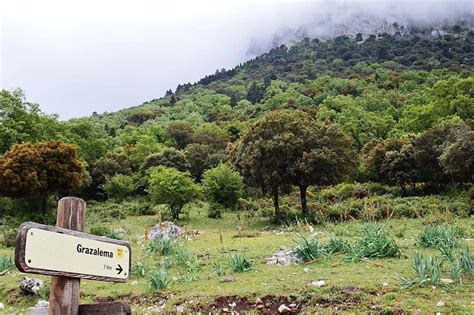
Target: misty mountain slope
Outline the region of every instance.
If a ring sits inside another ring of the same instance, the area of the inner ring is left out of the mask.
[[[461,23],[443,27],[443,33],[433,32],[434,28],[417,29],[401,34],[391,35],[387,33],[371,35],[364,39],[361,34],[354,36],[341,36],[323,41],[306,38],[290,47],[281,45],[230,70],[221,69],[193,84],[189,83],[179,85],[174,92],[169,90],[164,97],[152,100],[143,104],[116,112],[101,115],[95,114],[87,119],[108,128],[121,129],[130,124],[140,125],[161,116],[161,123],[171,120],[178,120],[195,115],[201,115],[204,110],[209,116],[205,121],[228,120],[241,114],[226,114],[226,118],[216,116],[204,107],[208,106],[202,102],[196,102],[186,108],[187,115],[183,116],[182,104],[191,104],[204,91],[215,94],[210,102],[226,104],[233,108],[241,101],[248,101],[253,104],[258,104],[264,96],[266,88],[274,81],[279,80],[284,82],[302,84],[326,76],[351,79],[366,78],[377,79],[388,72],[399,73],[406,71],[431,71],[437,69],[442,69],[465,76],[471,74],[474,64],[474,31],[467,25]],[[260,111],[256,106],[255,111]]]

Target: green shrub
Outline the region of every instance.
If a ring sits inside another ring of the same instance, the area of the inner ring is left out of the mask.
[[[257,211],[259,207],[256,201],[249,199],[240,198],[238,204],[238,206],[239,210],[248,211]]]
[[[142,277],[144,277],[146,273],[146,269],[145,265],[141,262],[137,262],[133,265],[132,269],[132,273],[137,276]]]
[[[200,190],[198,186],[193,181],[188,172],[181,172],[173,168],[171,168],[160,166],[160,167],[151,169],[150,174],[148,192],[152,201],[158,204],[165,204],[168,208],[174,220],[178,220],[184,206],[198,197]]]
[[[0,272],[3,272],[7,270],[13,269],[15,265],[13,259],[10,257],[4,256],[0,256]]]
[[[442,250],[451,249],[458,246],[459,242],[458,237],[458,233],[451,227],[444,225],[429,225],[424,227],[418,236],[416,242],[417,245],[421,247],[428,247],[437,248]]]
[[[129,196],[135,191],[136,185],[135,179],[131,176],[120,174],[115,175],[115,176],[107,178],[104,186],[104,190],[106,194],[107,194],[109,198],[114,198],[118,200],[122,200]]]
[[[350,242],[341,238],[331,237],[327,244],[326,243],[323,247],[323,252],[324,252],[329,255],[331,254],[338,253],[346,253],[350,250],[351,246]]]
[[[442,268],[443,260],[439,257],[426,256],[418,253],[415,253],[413,260],[413,267],[417,274],[419,279],[410,280],[405,278],[400,278],[401,282],[404,287],[419,286],[427,285],[429,284],[435,286],[439,285],[441,281]]]
[[[220,261],[218,261],[213,263],[213,273],[214,273],[218,276],[224,276],[226,273],[224,267]]]
[[[165,270],[161,269],[155,271],[150,275],[149,280],[150,286],[152,290],[157,291],[165,290],[171,283],[171,280],[167,274]]]
[[[124,208],[122,204],[112,203],[100,203],[92,202],[88,204],[88,215],[96,216],[96,219],[102,222],[111,222],[117,220],[125,219],[127,215],[127,211]]]
[[[246,258],[242,255],[231,255],[230,258],[230,262],[229,262],[231,270],[235,272],[246,272],[252,269],[252,261]]]
[[[221,206],[217,204],[213,203],[210,203],[209,206],[208,213],[208,217],[210,218],[217,219],[222,217],[221,208]]]
[[[114,230],[107,226],[95,226],[90,228],[90,233],[94,235],[103,236],[114,239],[120,240],[122,238],[121,237],[118,232],[114,231]]]
[[[164,256],[168,255],[171,253],[172,245],[171,239],[166,237],[161,237],[153,240],[148,244],[147,244],[144,251],[150,255],[153,255],[160,254]]]
[[[292,252],[293,255],[305,262],[313,261],[321,257],[326,255],[325,250],[324,252],[324,247],[320,245],[318,240],[314,238],[310,239],[302,235],[300,241],[295,241],[296,245]]]
[[[401,253],[399,248],[396,244],[394,240],[390,239],[381,226],[375,223],[368,223],[362,229],[362,239],[359,241],[349,249],[345,260],[356,261],[365,258],[378,258],[399,257]]]
[[[209,202],[220,205],[225,208],[234,208],[238,205],[239,199],[243,193],[243,178],[239,173],[234,171],[228,166],[224,164],[221,164],[216,167],[205,171],[203,175],[203,179],[202,183],[204,190]]]
[[[462,265],[464,270],[471,276],[474,276],[474,253],[470,252],[468,247],[464,247],[460,254],[459,255],[459,259]]]

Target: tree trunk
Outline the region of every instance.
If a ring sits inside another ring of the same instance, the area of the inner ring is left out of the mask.
[[[43,217],[44,217],[47,211],[47,208],[48,196],[44,196],[43,198],[42,196],[42,213]]]
[[[263,198],[265,195],[266,197],[267,192],[266,191],[266,187],[264,183],[261,184],[261,190]]]
[[[308,214],[307,199],[307,187],[309,186],[302,184],[299,185],[301,202],[302,209],[302,213],[303,215],[307,215]]]
[[[275,212],[275,218],[277,222],[279,222],[281,218],[281,216],[279,204],[278,186],[273,186],[272,189],[273,200]]]
[[[406,196],[406,189],[405,184],[400,184],[400,186],[403,192],[403,196]]]

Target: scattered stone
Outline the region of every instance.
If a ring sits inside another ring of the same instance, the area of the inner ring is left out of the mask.
[[[48,308],[49,306],[49,302],[45,300],[39,300],[34,307],[35,308]]]
[[[149,232],[148,238],[149,240],[153,240],[158,239],[163,237],[168,238],[170,239],[179,237],[183,232],[181,228],[173,223],[169,221],[164,221],[163,223],[157,224],[152,228],[150,234]]]
[[[291,308],[296,308],[297,305],[294,303],[293,303],[288,306]]]
[[[5,308],[5,307],[3,303],[1,301],[0,304],[0,310],[6,309]]]
[[[313,286],[318,287],[322,287],[326,285],[326,284],[325,280],[316,280],[318,281],[314,281],[310,284]]]
[[[445,305],[443,301],[438,301],[437,303],[437,307],[444,307]]]
[[[125,228],[121,227],[117,228],[115,231],[118,233],[123,234],[127,233],[127,230]]]
[[[133,286],[138,284],[138,281],[135,280],[131,282],[132,287]]]
[[[233,276],[228,276],[230,277],[225,277],[220,280],[220,282],[236,282],[237,280],[237,278]]]
[[[302,270],[306,273],[310,272],[310,268],[306,267]]]
[[[21,289],[24,293],[32,295],[36,295],[43,287],[43,281],[41,280],[32,278],[24,277],[25,278],[21,281],[20,286]]]
[[[234,308],[236,305],[236,303],[234,302],[230,303],[229,302],[229,306],[232,308]]]
[[[284,304],[283,304],[279,306],[278,311],[280,313],[284,313],[291,312],[291,309]]]
[[[227,308],[223,308],[223,312],[228,312],[230,310]]]
[[[265,306],[263,304],[259,304],[258,306],[257,304],[257,309],[261,309],[260,310],[264,308]]]
[[[256,304],[263,304],[263,301],[259,298],[256,299]]]
[[[449,278],[442,278],[440,279],[441,283],[446,284],[453,284],[454,282],[455,281]]]
[[[177,313],[184,313],[185,311],[185,307],[183,305],[179,305],[177,306],[176,307]]]
[[[383,282],[382,285],[383,289],[384,288],[388,287],[389,284],[387,282]]]
[[[301,262],[301,259],[300,259],[296,257],[292,254],[292,250],[284,248],[282,249],[281,249],[277,252],[273,254],[271,258],[267,258],[266,260],[266,264],[273,265],[287,266],[290,265],[297,264]]]

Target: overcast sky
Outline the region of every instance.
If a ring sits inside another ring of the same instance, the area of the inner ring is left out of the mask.
[[[427,21],[474,10],[473,1],[438,1],[367,1],[363,2],[345,1],[216,1],[152,1],[132,0],[128,1],[84,0],[71,1],[61,0],[6,0],[0,3],[0,88],[11,89],[19,87],[25,91],[28,100],[39,103],[45,113],[57,113],[61,119],[89,115],[94,111],[100,113],[137,105],[145,101],[162,96],[167,89],[174,89],[180,83],[193,82],[219,68],[230,68],[269,48],[275,35],[295,30],[304,25],[313,25],[322,19],[337,19],[351,12],[370,12],[381,16],[395,12],[416,19]]]

